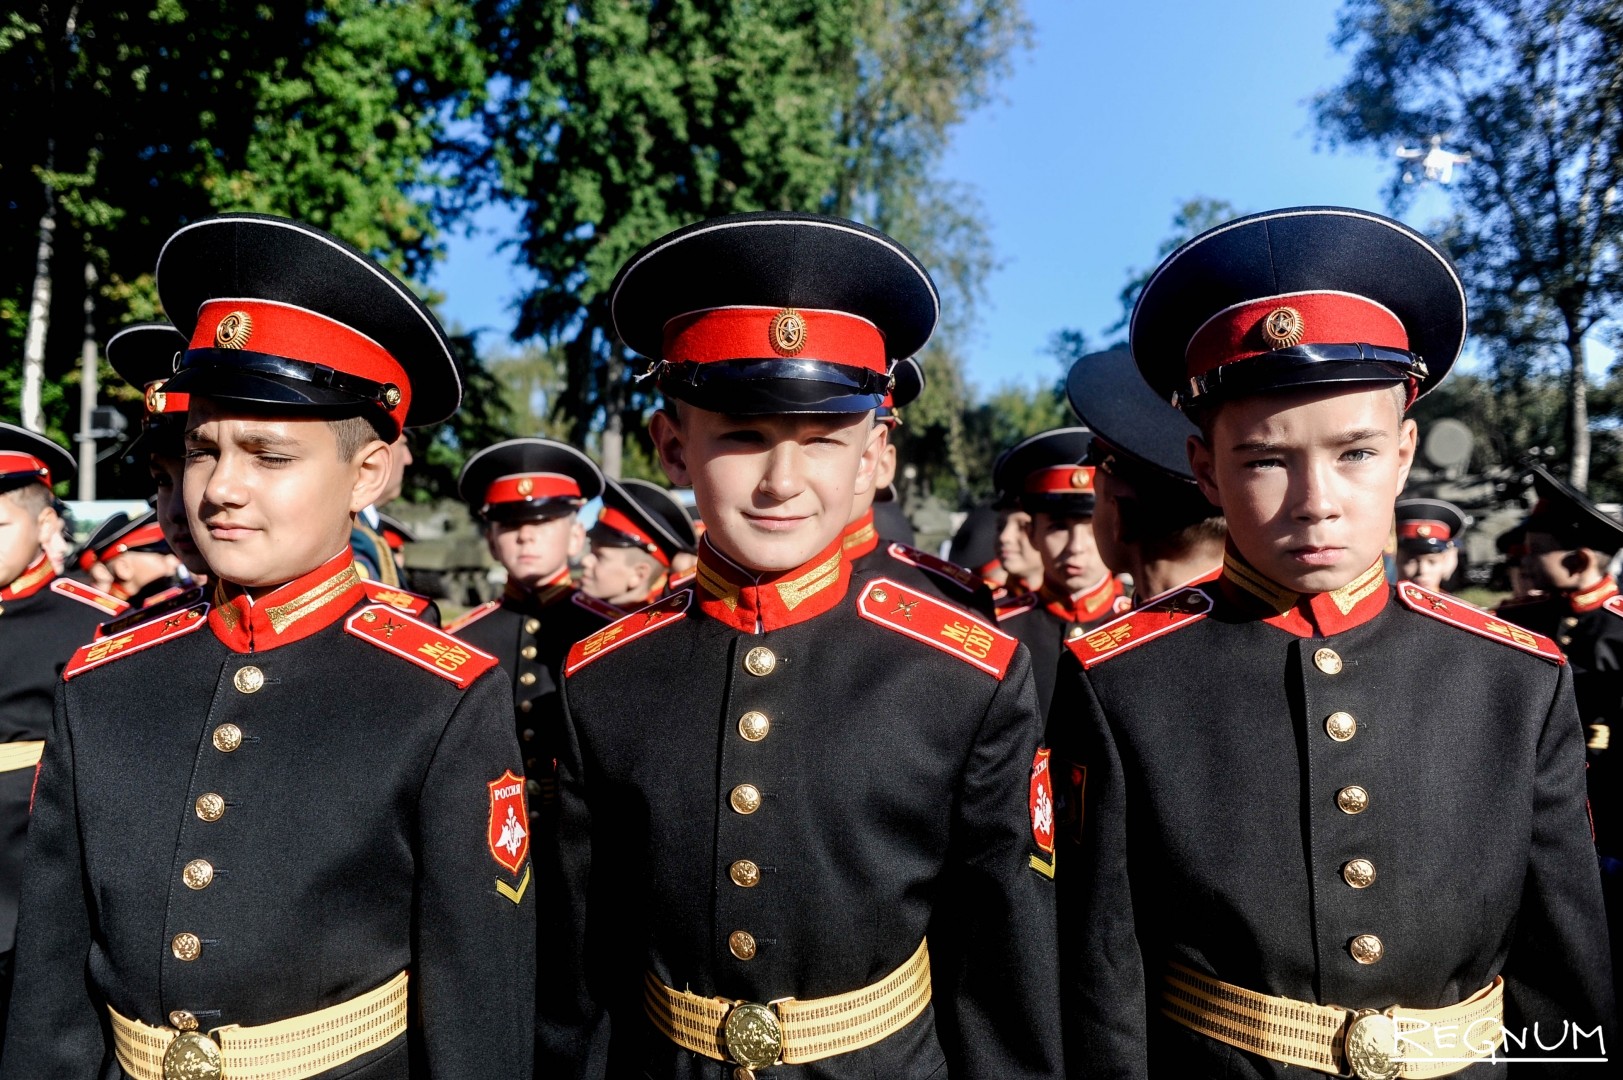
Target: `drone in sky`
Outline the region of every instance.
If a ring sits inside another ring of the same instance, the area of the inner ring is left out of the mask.
[[[1470,153],[1458,153],[1447,150],[1442,146],[1443,135],[1432,135],[1429,149],[1411,148],[1400,145],[1395,151],[1395,157],[1407,163],[1419,162],[1423,181],[1432,181],[1445,185],[1452,182],[1455,167],[1469,162],[1473,158]],[[1404,183],[1416,183],[1415,170],[1411,164],[1405,166],[1403,177]]]

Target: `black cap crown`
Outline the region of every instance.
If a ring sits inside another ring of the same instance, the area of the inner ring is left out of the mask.
[[[1445,500],[1426,498],[1413,498],[1397,501],[1395,508],[1396,531],[1399,549],[1411,553],[1437,553],[1456,547],[1458,540],[1472,520],[1461,508]]]
[[[77,466],[71,454],[49,438],[19,426],[0,422],[0,492],[14,490],[37,482],[49,488],[56,483],[74,479],[77,474]]]
[[[478,452],[466,462],[459,479],[459,495],[478,517],[488,522],[506,522],[549,518],[571,513],[604,492],[604,477],[597,465],[583,452],[568,444],[547,438],[531,437],[506,440]]]
[[[1016,506],[1031,513],[1042,512],[1059,515],[1091,515],[1094,507],[1094,467],[1085,464],[1093,438],[1088,428],[1070,427],[1047,431],[1028,438],[1003,453],[994,464],[994,484],[999,494],[999,505]]]
[[[1623,522],[1602,511],[1582,493],[1539,466],[1532,468],[1532,477],[1538,501],[1525,523],[1527,532],[1550,534],[1559,542],[1574,549],[1585,548],[1611,555],[1623,547]]]
[[[693,523],[682,504],[667,490],[649,482],[637,479],[613,480],[608,478],[602,495],[603,509],[588,536],[592,542],[610,546],[635,547],[657,557],[667,565],[674,553],[695,553],[698,539]]]

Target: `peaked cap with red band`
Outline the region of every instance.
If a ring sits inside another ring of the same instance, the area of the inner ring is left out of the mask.
[[[674,553],[696,553],[698,538],[691,519],[684,508],[667,490],[649,482],[635,479],[616,481],[608,478],[602,497],[603,507],[587,538],[593,543],[617,547],[633,547],[646,552],[668,567]]]
[[[159,525],[154,511],[149,511],[106,532],[99,531],[92,541],[95,545],[92,550],[96,561],[105,562],[125,552],[148,552],[162,554],[170,553],[171,549]]]
[[[1459,507],[1447,501],[1428,498],[1414,498],[1397,501],[1395,508],[1396,533],[1399,548],[1406,551],[1439,553],[1453,547],[1471,520]]]
[[[572,512],[603,493],[604,479],[600,469],[586,454],[571,445],[551,439],[528,437],[504,441],[479,451],[468,460],[459,479],[459,495],[477,517],[488,522],[506,522],[549,518]]]
[[[897,410],[916,401],[924,389],[925,379],[922,367],[916,358],[909,357],[894,362],[890,369],[892,380],[890,391],[885,396],[876,412],[877,419],[898,425],[902,420]]]
[[[98,553],[107,547],[111,537],[125,530],[132,520],[128,514],[118,510],[100,523],[91,533],[82,546],[69,557],[68,562],[82,570],[88,571],[99,559]]]
[[[56,483],[74,479],[78,473],[74,457],[58,444],[44,436],[12,424],[0,423],[0,492],[13,490],[38,482],[49,488]]]
[[[939,299],[929,273],[910,252],[882,233],[847,220],[824,216],[767,212],[727,216],[689,225],[655,241],[626,263],[610,289],[611,314],[618,334],[631,349],[653,361],[659,389],[667,395],[708,410],[740,415],[862,412],[879,407],[890,386],[889,362],[915,354],[930,339],[939,316]]]
[[[1466,298],[1460,279],[1446,256],[1425,237],[1398,222],[1365,211],[1331,207],[1304,207],[1272,211],[1227,222],[1189,241],[1166,258],[1140,293],[1131,321],[1130,348],[1143,377],[1162,398],[1185,408],[1241,396],[1333,384],[1411,384],[1411,399],[1435,387],[1459,357],[1466,331]]]
[[[126,457],[141,460],[155,453],[170,457],[179,457],[183,450],[184,421],[189,408],[189,394],[169,392],[166,384],[175,372],[188,345],[187,338],[169,323],[147,322],[125,327],[106,341],[105,352],[107,360],[121,378],[143,393],[145,414],[142,432],[126,451]]]
[[[1094,506],[1094,468],[1084,464],[1094,437],[1086,427],[1070,427],[1051,430],[1028,438],[1002,454],[994,465],[994,483],[1000,502],[1032,513],[1041,512],[1065,515],[1092,515]]]
[[[404,284],[366,255],[321,230],[285,218],[248,214],[229,214],[188,225],[169,238],[158,258],[157,281],[162,306],[189,343],[165,391],[190,393],[261,410],[330,417],[367,415],[386,433],[440,422],[455,412],[461,401],[461,378],[448,341],[436,318]]]

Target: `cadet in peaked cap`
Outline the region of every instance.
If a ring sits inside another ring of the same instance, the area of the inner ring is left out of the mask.
[[[502,596],[476,608],[448,626],[452,633],[497,658],[512,686],[516,723],[532,788],[531,816],[538,821],[554,797],[551,764],[556,757],[561,724],[558,695],[563,659],[570,646],[619,616],[619,610],[577,590],[570,577],[570,559],[581,552],[581,532],[575,515],[584,504],[604,493],[604,477],[587,454],[568,444],[544,438],[519,438],[499,443],[475,453],[465,465],[459,480],[459,494],[481,524],[492,555],[508,572]]]
[[[999,627],[1021,640],[1032,654],[1042,708],[1047,713],[1055,670],[1065,644],[1125,610],[1127,603],[1121,585],[1106,564],[1094,535],[1096,468],[1085,463],[1094,437],[1085,427],[1054,429],[1028,438],[1001,455],[994,467],[994,485],[1004,498],[1029,516],[1026,531],[1043,564],[1043,582],[1035,593],[1008,596],[997,605]]]
[[[1458,567],[1458,541],[1471,520],[1460,508],[1444,500],[1424,498],[1398,500],[1395,507],[1395,524],[1399,580],[1412,581],[1433,591],[1439,591],[1453,576]]]
[[[540,1069],[581,1077],[720,1078],[948,1075],[963,1080],[1058,1077],[1057,991],[1048,938],[1050,790],[1026,652],[987,621],[887,575],[854,573],[842,547],[855,493],[871,485],[884,438],[870,415],[883,400],[887,362],[916,352],[934,328],[935,290],[918,262],[887,236],[837,219],[754,213],[698,224],[656,241],[623,268],[614,291],[614,315],[625,341],[651,359],[671,403],[653,418],[653,440],[671,482],[692,485],[706,522],[695,583],[575,644],[565,667],[566,732],[559,764],[561,876],[550,907],[559,922],[543,943],[548,972],[538,1019]]]
[[[1131,353],[1152,389],[1181,406],[1200,429],[1189,462],[1204,495],[1225,513],[1229,535],[1221,576],[1206,584],[1174,591],[1068,645],[1048,723],[1060,782],[1059,922],[1069,1071],[1074,1075],[1280,1077],[1311,1073],[1376,1078],[1449,1075],[1488,1057],[1586,1056],[1611,1039],[1612,999],[1595,855],[1584,810],[1582,731],[1572,699],[1572,672],[1553,642],[1413,583],[1388,586],[1382,561],[1416,441],[1405,406],[1437,383],[1457,357],[1465,330],[1465,292],[1446,256],[1406,226],[1363,211],[1305,207],[1254,215],[1208,231],[1169,255],[1144,287],[1131,320]],[[1528,1039],[1535,1022],[1545,1031],[1583,1025],[1587,1041],[1549,1055]]]
[[[600,513],[585,537],[589,548],[583,559],[582,591],[627,612],[642,606],[658,595],[667,582],[675,554],[696,552],[698,539],[693,524],[682,505],[665,489],[643,480],[629,479],[621,481],[607,480]]]
[[[82,646],[65,668],[37,785],[18,935],[17,982],[4,1056],[7,1076],[113,1075],[139,1080],[250,1075],[268,1059],[282,1078],[510,1075],[524,1070],[532,1052],[534,914],[523,781],[507,686],[493,659],[390,606],[369,601],[347,543],[355,512],[387,483],[389,441],[404,420],[436,421],[455,411],[460,387],[448,345],[434,318],[385,269],[321,231],[285,219],[232,214],[187,226],[170,239],[157,261],[158,294],[189,344],[165,393],[190,393],[184,497],[198,548],[217,575],[212,600]]]
[[[1164,592],[1215,577],[1221,566],[1225,529],[1221,512],[1201,493],[1188,463],[1187,440],[1199,430],[1144,383],[1126,350],[1114,350],[1080,358],[1067,374],[1066,391],[1072,409],[1093,434],[1086,462],[1095,467],[1094,536],[1106,564],[1114,573],[1129,575],[1133,580],[1135,606]]]
[[[892,388],[875,412],[876,420],[887,428],[887,440],[873,488],[854,499],[854,517],[844,535],[845,555],[858,573],[883,575],[922,590],[988,618],[994,617],[995,608],[991,588],[973,571],[911,545],[911,530],[905,539],[892,533],[875,514],[875,501],[895,502],[896,447],[888,437],[901,422],[900,409],[914,401],[923,390],[924,375],[916,360],[908,358],[892,364]]]
[[[150,511],[125,523],[101,537],[94,551],[95,560],[106,567],[114,580],[110,593],[135,608],[144,607],[157,596],[181,584],[177,578],[180,565],[167,540],[154,512]]]

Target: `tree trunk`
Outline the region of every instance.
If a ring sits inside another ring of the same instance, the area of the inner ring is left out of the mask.
[[[1587,383],[1585,365],[1586,350],[1582,334],[1570,333],[1566,344],[1570,360],[1570,377],[1568,415],[1570,457],[1569,482],[1580,491],[1587,491],[1590,467],[1590,437],[1587,406]]]
[[[31,297],[23,356],[23,379],[20,407],[22,427],[43,434],[45,427],[41,396],[42,392],[46,341],[49,324],[52,289],[50,267],[53,251],[56,206],[54,188],[47,182],[44,187],[45,203],[39,225],[36,270]],[[46,171],[54,170],[54,139],[47,143]]]
[[[623,465],[625,393],[624,365],[616,358],[609,361],[606,369],[604,402],[605,428],[601,435],[602,469],[606,476],[616,480],[620,479]]]
[[[88,435],[93,429],[93,411],[96,407],[98,394],[98,353],[94,317],[97,274],[94,264],[87,258],[85,265],[84,331],[81,354],[81,400],[79,414],[78,455],[78,498],[85,501],[94,501],[97,497],[96,456],[96,441]]]

